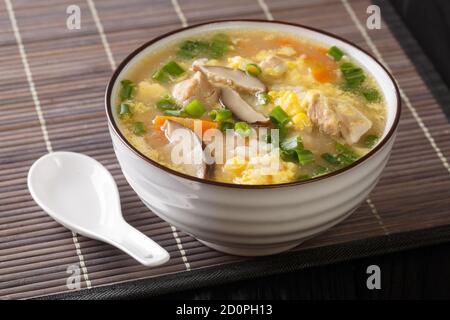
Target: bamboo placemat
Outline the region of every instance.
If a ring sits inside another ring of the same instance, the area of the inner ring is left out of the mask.
[[[450,125],[430,90],[386,24],[389,19],[403,28],[388,5],[382,5],[382,29],[369,31],[365,27],[367,1],[327,0],[316,1],[234,0],[169,1],[72,0],[6,1],[0,3],[0,298],[30,298],[69,291],[67,283],[71,266],[79,269],[82,290],[63,297],[120,297],[153,294],[247,277],[291,270],[305,266],[450,240],[450,168],[447,160],[450,156]],[[172,227],[148,211],[124,180],[112,149],[103,108],[103,91],[112,70],[132,49],[158,35],[183,25],[224,18],[266,18],[295,22],[323,29],[348,39],[369,50],[391,69],[401,88],[404,107],[397,140],[389,163],[379,183],[368,199],[350,218],[328,231],[286,254],[275,257],[247,259],[230,256],[209,249],[191,237]],[[26,173],[34,160],[52,150],[66,150],[85,153],[102,162],[113,174],[119,185],[125,219],[170,251],[171,259],[167,265],[152,269],[140,265],[111,246],[73,234],[55,222],[34,203],[26,188]],[[66,29],[66,8],[73,3],[81,8],[81,30]],[[408,33],[401,35],[410,43],[407,49],[417,56],[422,55]],[[448,95],[441,94],[441,99],[448,99]]]

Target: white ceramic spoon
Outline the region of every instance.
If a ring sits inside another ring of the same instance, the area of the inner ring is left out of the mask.
[[[117,186],[112,176],[104,166],[92,158],[82,154],[70,152],[54,152],[43,156],[32,165],[28,174],[28,187],[33,198],[41,208],[57,221],[69,229],[82,235],[109,243],[125,252],[145,266],[156,266],[167,262],[169,258],[168,252],[142,233],[123,220]]]

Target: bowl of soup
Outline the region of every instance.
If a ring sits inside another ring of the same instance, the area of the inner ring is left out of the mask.
[[[106,90],[105,102],[110,132],[115,152],[125,178],[146,206],[159,217],[214,249],[236,255],[253,256],[275,254],[294,247],[345,219],[365,200],[377,182],[388,160],[395,137],[400,114],[400,100],[397,87],[391,75],[375,58],[353,44],[332,34],[304,26],[275,21],[233,20],[204,23],[170,32],[148,42],[130,54],[115,71]]]

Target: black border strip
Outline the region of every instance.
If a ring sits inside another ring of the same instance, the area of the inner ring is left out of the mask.
[[[191,271],[160,276],[134,281],[96,287],[79,291],[54,294],[36,298],[41,300],[70,299],[78,300],[85,299],[131,299],[151,297],[184,290],[194,289],[241,280],[257,278],[282,273],[291,272],[311,267],[346,261],[370,256],[374,256],[450,242],[450,225],[437,227],[372,238],[334,245],[281,254],[276,256],[258,258],[246,261],[197,269]],[[450,101],[450,93],[432,65],[403,23],[399,23],[400,18],[387,0],[374,0],[373,2],[381,7],[384,21],[390,26],[390,30],[416,67],[419,74],[442,108]],[[414,47],[414,56],[410,49]]]
[[[194,289],[241,280],[252,279],[282,273],[295,271],[311,267],[346,261],[359,258],[378,255],[443,243],[450,241],[450,225],[442,227],[420,230],[386,236],[372,238],[328,246],[303,250],[296,252],[290,252],[273,256],[250,259],[245,261],[203,268],[139,280],[126,282],[110,285],[101,286],[74,292],[69,292],[36,298],[44,300],[65,299],[81,300],[102,299],[135,299],[152,297],[178,291]]]

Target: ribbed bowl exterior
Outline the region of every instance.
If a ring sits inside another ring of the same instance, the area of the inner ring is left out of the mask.
[[[339,174],[313,182],[298,185],[264,189],[243,189],[212,185],[189,180],[172,174],[150,164],[138,156],[118,138],[112,129],[111,134],[115,152],[127,181],[143,201],[153,212],[172,225],[219,250],[240,255],[262,255],[275,253],[296,245],[309,238],[331,227],[345,218],[357,208],[366,198],[377,182],[381,173],[387,162],[395,138],[394,134],[378,152],[364,162]]]

